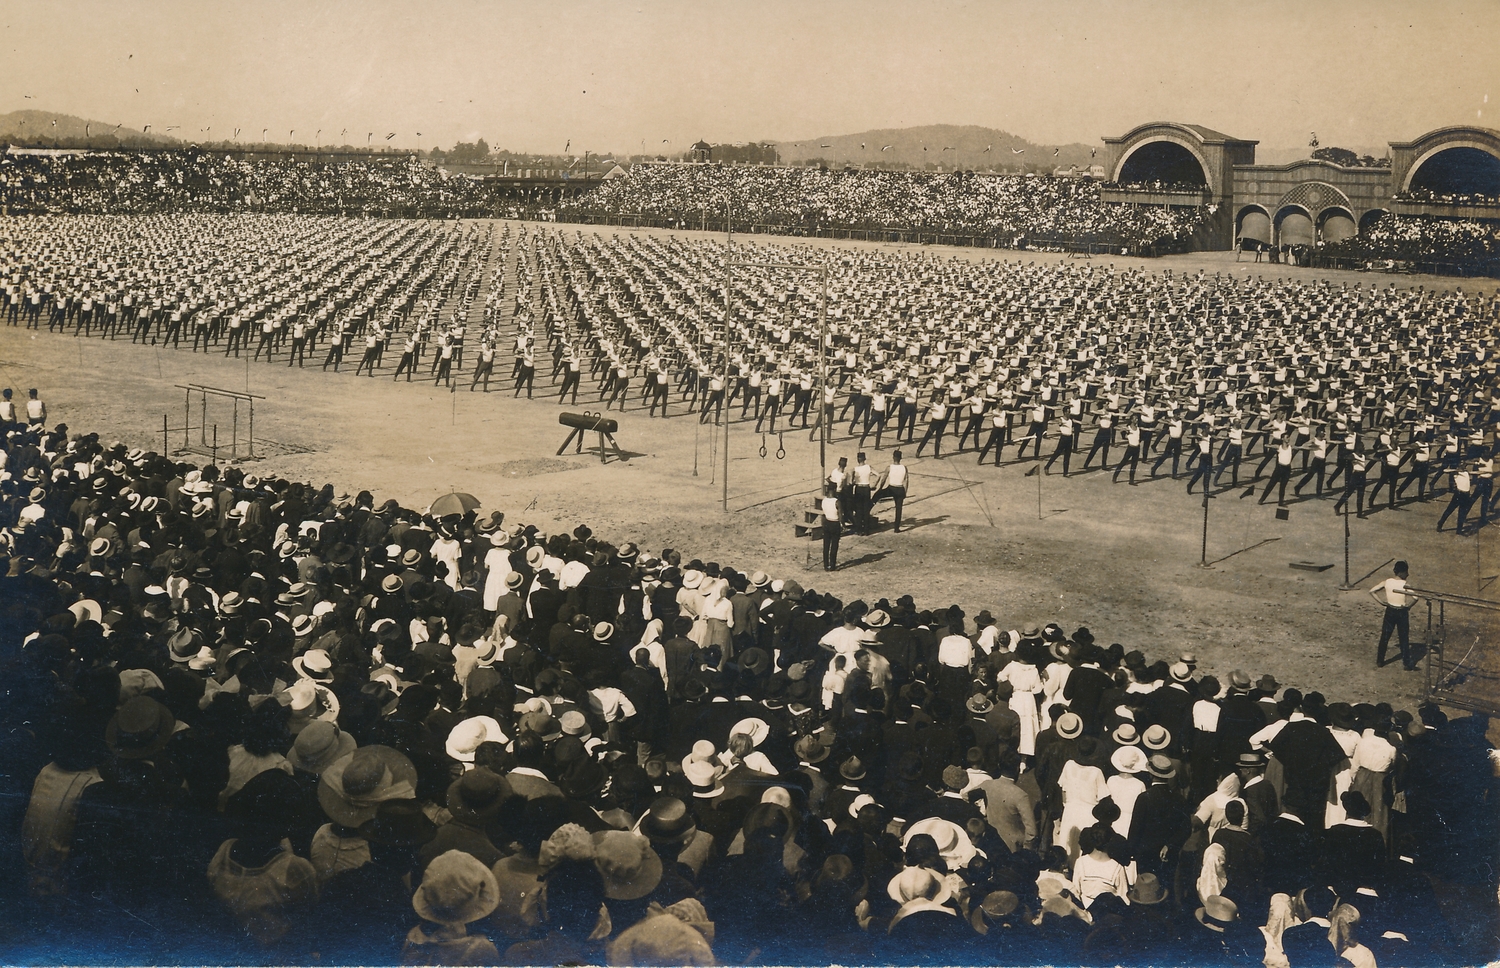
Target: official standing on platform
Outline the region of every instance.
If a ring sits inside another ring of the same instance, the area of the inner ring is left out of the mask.
[[[825,571],[833,571],[837,569],[837,559],[841,534],[840,504],[836,484],[827,481],[824,488],[824,494],[821,501],[823,542],[823,566]]]

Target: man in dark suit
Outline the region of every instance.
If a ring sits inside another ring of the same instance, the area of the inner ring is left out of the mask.
[[[1157,754],[1148,759],[1151,778],[1150,787],[1136,798],[1127,839],[1140,871],[1153,873],[1168,883],[1175,868],[1177,853],[1191,832],[1191,813],[1186,802],[1174,790],[1171,782],[1177,775],[1170,758]]]

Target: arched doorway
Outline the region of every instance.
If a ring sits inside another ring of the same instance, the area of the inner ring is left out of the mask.
[[[1308,212],[1300,206],[1287,206],[1279,210],[1275,219],[1277,242],[1282,245],[1312,245],[1317,241],[1314,224]]]
[[[1339,242],[1357,235],[1357,227],[1351,212],[1341,207],[1328,208],[1319,214],[1318,235],[1324,242]]]
[[[1202,165],[1196,156],[1184,146],[1172,141],[1151,141],[1138,146],[1125,160],[1120,169],[1119,182],[1125,185],[1139,184],[1207,188],[1208,181]]]
[[[1251,240],[1268,245],[1272,242],[1272,226],[1269,214],[1260,206],[1247,206],[1238,213],[1237,218],[1236,237],[1243,240]]]
[[[1468,195],[1500,197],[1500,158],[1480,148],[1467,146],[1457,146],[1438,151],[1422,161],[1410,177],[1411,192],[1430,192],[1437,196]]]
[[[1369,210],[1362,215],[1359,221],[1358,230],[1360,235],[1364,235],[1368,233],[1375,224],[1383,217],[1390,214],[1386,209],[1377,208]]]

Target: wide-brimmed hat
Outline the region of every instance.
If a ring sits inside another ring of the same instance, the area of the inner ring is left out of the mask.
[[[164,748],[170,740],[175,730],[176,719],[167,707],[150,697],[137,695],[123,704],[110,720],[105,730],[105,741],[109,749],[122,759],[138,759],[148,757]]]
[[[387,846],[413,848],[432,842],[439,828],[426,816],[419,801],[412,799],[385,800],[379,805],[373,818],[360,825],[358,829],[361,837],[369,841]]]
[[[911,825],[902,837],[903,848],[916,836],[926,834],[934,840],[941,855],[952,871],[965,867],[978,852],[964,828],[950,821],[937,817],[928,817]]]
[[[417,774],[410,760],[401,752],[386,746],[373,745],[359,748],[336,760],[321,772],[318,790],[318,799],[325,812],[332,820],[345,826],[356,827],[373,817],[380,802],[391,799],[406,799],[414,797]]]
[[[770,667],[770,658],[764,650],[753,645],[740,656],[740,667],[754,675],[758,675]]]
[[[890,616],[885,610],[876,608],[866,615],[864,620],[866,625],[871,628],[882,628],[890,625]]]
[[[698,589],[702,582],[704,577],[703,573],[695,569],[688,569],[683,573],[682,580],[682,587],[686,589]]]
[[[1110,760],[1111,764],[1117,772],[1127,774],[1136,774],[1148,769],[1148,761],[1145,753],[1138,746],[1121,746],[1112,753]]]
[[[1056,729],[1059,736],[1065,739],[1073,739],[1081,735],[1083,728],[1082,720],[1076,713],[1068,712],[1060,715],[1056,722]]]
[[[918,866],[905,868],[889,881],[887,888],[887,892],[891,899],[902,905],[915,900],[927,900],[940,905],[951,898],[951,892],[944,879],[928,868]]]
[[[332,660],[328,653],[321,649],[310,649],[302,655],[293,659],[291,664],[300,676],[321,683],[327,683],[333,681]]]
[[[662,876],[662,862],[645,836],[629,831],[612,830],[595,832],[592,836],[595,847],[595,865],[604,881],[606,898],[618,900],[634,900],[645,896],[655,889]]]
[[[994,705],[990,698],[982,693],[975,693],[970,696],[966,702],[966,707],[970,712],[981,715],[990,711]]]
[[[822,743],[817,736],[807,735],[797,739],[794,748],[795,754],[802,760],[810,764],[816,764],[826,760],[830,753],[830,748]]]
[[[488,716],[476,716],[464,720],[455,725],[450,732],[445,743],[445,749],[448,755],[459,762],[470,764],[474,763],[476,749],[484,742],[507,743],[508,739],[498,721]]]
[[[662,797],[652,802],[638,824],[638,830],[653,843],[677,843],[687,841],[697,829],[695,819],[683,801],[675,797]]]
[[[602,643],[606,643],[611,640],[616,629],[612,623],[601,621],[594,626],[592,633],[592,637],[595,642]]]
[[[484,917],[495,909],[500,900],[498,885],[490,869],[469,853],[459,850],[449,850],[435,858],[428,864],[421,884],[412,899],[413,908],[422,918],[435,923],[447,925],[466,924]]]
[[[1259,769],[1265,767],[1267,763],[1267,759],[1265,754],[1254,750],[1240,753],[1237,758],[1236,765],[1237,769]]]
[[[756,717],[750,717],[737,722],[731,729],[729,735],[733,735],[742,733],[748,735],[751,739],[753,746],[759,747],[769,735],[769,725],[763,720]]]
[[[68,605],[68,610],[74,615],[77,623],[81,624],[86,621],[102,622],[103,610],[101,605],[92,599],[84,599]]]
[[[461,778],[449,785],[447,792],[447,806],[455,819],[476,826],[483,826],[497,817],[504,804],[513,794],[513,789],[505,778],[485,768],[476,768],[466,772]]]
[[[767,586],[771,583],[771,578],[765,571],[757,570],[752,573],[749,578],[749,583],[751,587],[758,588],[763,588]]]
[[[320,720],[308,724],[298,734],[295,742],[287,754],[288,761],[296,768],[318,775],[335,761],[353,752],[357,746],[355,738],[339,729],[334,723]]]
[[[1127,898],[1131,904],[1155,905],[1168,897],[1156,874],[1146,872],[1139,875],[1135,883],[1130,889]]]
[[[863,780],[866,776],[866,770],[861,758],[852,755],[842,763],[839,768],[840,776],[847,780],[854,781]]]
[[[1174,681],[1185,683],[1190,681],[1192,676],[1190,667],[1186,663],[1180,662],[1172,664],[1169,668],[1169,674]]]
[[[981,935],[989,933],[988,920],[1002,918],[1014,912],[1020,904],[1018,896],[1010,891],[1000,890],[988,893],[980,903],[975,905],[970,913],[970,925]]]
[[[1224,931],[1225,927],[1239,919],[1238,907],[1233,901],[1221,895],[1213,895],[1203,900],[1204,904],[1195,911],[1195,918],[1206,927],[1218,932]]]

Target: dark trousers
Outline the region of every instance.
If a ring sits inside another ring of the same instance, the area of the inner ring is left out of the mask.
[[[829,571],[837,569],[837,560],[841,534],[841,524],[836,521],[830,521],[825,517],[822,524],[823,538],[823,565],[825,570]]]
[[[1277,463],[1273,471],[1271,477],[1258,503],[1263,504],[1270,495],[1274,488],[1279,488],[1278,504],[1284,504],[1286,489],[1290,480],[1291,470],[1291,464],[1284,465]]]
[[[888,491],[894,504],[894,530],[899,532],[901,528],[903,509],[906,493],[906,489],[903,485],[902,487],[888,487]]]
[[[1074,435],[1060,435],[1055,449],[1045,466],[1044,470],[1049,471],[1055,462],[1061,457],[1063,464],[1063,473],[1065,477],[1069,475],[1071,455],[1073,451]]]
[[[1182,437],[1168,437],[1166,445],[1152,467],[1153,478],[1165,461],[1170,458],[1172,462],[1172,476],[1175,481],[1179,471],[1179,462],[1182,451]]]
[[[1409,646],[1409,609],[1388,606],[1385,610],[1377,653],[1377,666],[1383,666],[1386,661],[1387,647],[1393,631],[1397,635],[1403,667],[1408,670],[1416,668]]]

